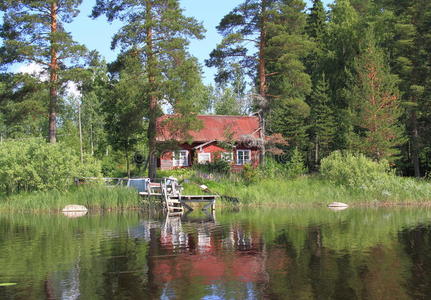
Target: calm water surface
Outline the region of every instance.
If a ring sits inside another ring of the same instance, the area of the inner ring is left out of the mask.
[[[179,218],[170,218],[148,212],[93,214],[73,219],[60,215],[0,215],[0,283],[16,283],[16,286],[0,286],[0,299],[303,299],[431,299],[431,211],[423,208],[353,209],[336,212],[325,209],[285,209],[263,210],[259,209],[219,213],[215,216],[195,213]]]

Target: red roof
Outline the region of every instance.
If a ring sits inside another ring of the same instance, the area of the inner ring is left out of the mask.
[[[189,131],[188,133],[194,142],[203,142],[216,140],[217,141],[236,141],[240,140],[241,136],[252,136],[255,138],[259,138],[260,133],[259,120],[259,116],[241,116],[219,115],[198,115],[197,117],[202,123],[202,129],[195,131]],[[158,130],[157,141],[175,140],[180,140],[182,139],[174,136],[176,135],[169,131],[169,123],[162,123],[163,121],[168,119],[169,115],[161,117],[158,121]]]

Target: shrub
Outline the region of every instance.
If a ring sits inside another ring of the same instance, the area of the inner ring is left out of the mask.
[[[321,166],[320,171],[322,176],[333,183],[355,188],[368,189],[373,189],[381,185],[380,183],[388,181],[393,174],[389,170],[388,163],[385,161],[377,162],[372,160],[361,154],[355,154],[348,152],[335,151],[321,161]]]
[[[265,164],[260,166],[260,175],[264,178],[277,178],[282,176],[284,177],[286,173],[286,165],[278,162],[277,161],[274,157],[270,156],[269,156],[265,158]]]
[[[196,170],[202,172],[213,174],[213,173],[222,174],[227,174],[230,170],[230,164],[226,160],[220,159],[215,159],[214,161],[205,163],[206,164],[196,164],[195,167]]]
[[[19,191],[32,191],[39,190],[44,191],[52,189],[64,190],[73,183],[74,177],[96,176],[100,176],[100,163],[96,160],[90,157],[85,156],[85,163],[82,164],[78,153],[60,143],[54,144],[49,144],[42,140],[36,139],[31,139],[24,141],[12,141],[3,143],[0,149],[0,192],[11,193]]]
[[[307,168],[305,166],[304,160],[302,155],[299,150],[295,148],[292,153],[289,161],[287,165],[286,176],[290,178],[294,178],[303,175],[307,172]]]
[[[256,181],[258,177],[258,170],[250,164],[245,164],[241,173],[242,178],[246,184],[250,184]]]

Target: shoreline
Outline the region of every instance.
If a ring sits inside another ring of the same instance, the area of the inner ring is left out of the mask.
[[[349,205],[347,208],[339,210],[334,210],[328,207],[326,203],[306,203],[302,204],[294,203],[279,203],[275,202],[271,203],[264,203],[242,204],[235,205],[221,201],[220,200],[217,204],[216,212],[220,212],[220,210],[242,209],[252,209],[257,208],[262,209],[274,209],[278,208],[287,209],[324,209],[336,211],[345,211],[350,209],[367,208],[424,208],[431,208],[431,200],[427,201],[421,202],[395,202],[373,203],[346,203]],[[163,213],[163,207],[158,207],[159,203],[154,203],[150,204],[146,203],[144,205],[138,206],[132,206],[123,208],[115,207],[102,208],[100,207],[88,207],[88,214],[116,213],[140,211],[148,211],[152,208],[148,207],[153,205],[156,210]],[[33,214],[46,214],[59,215],[63,214],[61,209],[16,209],[12,207],[7,208],[0,208],[0,214],[12,214],[16,213]]]

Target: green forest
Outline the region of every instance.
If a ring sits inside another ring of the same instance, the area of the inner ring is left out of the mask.
[[[39,148],[35,160],[50,161],[59,167],[66,158],[69,162],[67,175],[123,176],[147,173],[152,178],[156,176],[158,148],[156,141],[156,119],[166,113],[176,114],[175,125],[182,131],[199,128],[196,114],[247,115],[256,111],[265,119],[265,135],[282,137],[275,153],[266,153],[284,163],[284,157],[299,158],[310,172],[319,171],[322,160],[338,149],[359,153],[379,163],[387,162],[397,175],[426,178],[431,170],[431,0],[336,0],[327,6],[320,0],[245,0],[220,20],[217,30],[222,38],[205,61],[205,66],[217,69],[213,84],[207,84],[203,79],[203,67],[189,50],[190,40],[204,38],[205,30],[199,16],[186,16],[179,0],[97,0],[90,16],[95,19],[106,18],[108,22],[121,22],[121,27],[112,38],[111,47],[120,53],[114,62],[109,62],[98,52],[78,43],[64,27],[77,17],[82,0],[53,0],[41,1],[5,0],[0,2],[2,22],[0,32],[0,166],[5,170],[23,169],[24,177],[46,167],[35,162],[31,155]],[[12,72],[10,67],[18,63],[32,63],[42,67],[39,74]],[[146,156],[145,170],[137,169],[132,160],[136,154]],[[71,83],[78,88],[79,96],[68,93]],[[0,173],[3,182],[11,173]],[[43,178],[38,181],[34,186],[43,185]]]

